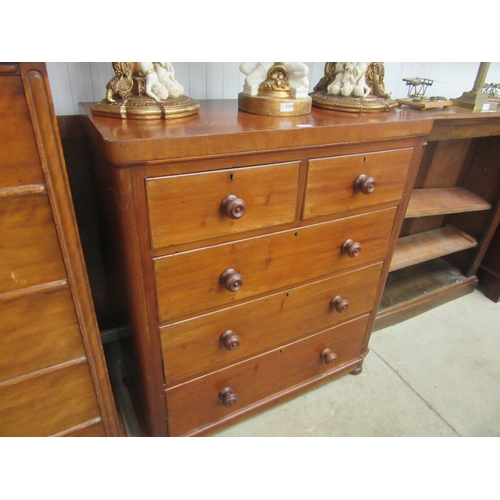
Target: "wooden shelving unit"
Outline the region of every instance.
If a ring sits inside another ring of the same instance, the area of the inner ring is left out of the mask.
[[[497,159],[500,154],[500,112],[479,113],[452,106],[442,110],[414,111],[433,116],[435,120],[408,205],[403,226],[393,258],[374,328],[376,330],[395,324],[473,291],[479,282],[476,273],[500,220],[500,164]]]

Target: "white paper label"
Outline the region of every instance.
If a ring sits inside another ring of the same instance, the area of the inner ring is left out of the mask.
[[[280,111],[283,112],[293,112],[294,108],[294,103],[280,103]]]
[[[488,104],[483,104],[482,109],[482,111],[486,111],[490,109],[490,103],[486,103]]]

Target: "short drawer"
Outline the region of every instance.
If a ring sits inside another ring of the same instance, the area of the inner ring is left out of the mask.
[[[41,287],[0,294],[0,309],[2,313],[2,320],[0,324],[0,381],[62,363],[74,359],[85,356],[85,352],[69,286],[63,288],[49,289]]]
[[[412,148],[395,150],[309,160],[303,215],[304,219],[331,214],[398,200],[401,198],[413,150]]]
[[[67,278],[49,201],[46,195],[36,196],[12,197],[0,198],[0,292],[18,289]]]
[[[382,264],[377,264],[305,285],[296,287],[259,299],[160,328],[166,384],[170,385],[207,372],[215,370],[273,348],[336,325],[372,310]]]
[[[334,274],[352,268],[383,260],[386,254],[397,208],[392,208],[267,235],[161,257],[153,260],[156,282],[156,290],[158,309],[158,321],[163,322],[230,304],[237,301]]]
[[[334,370],[346,362],[353,360],[360,355],[361,346],[367,324],[368,316],[364,316],[296,342],[289,344],[221,370],[166,390],[169,421],[169,431],[172,436],[178,435],[222,417],[271,395],[330,370]],[[220,392],[229,387],[237,401],[230,405],[231,397],[227,396],[226,401]],[[333,357],[327,360],[327,355],[333,353]]]
[[[268,227],[294,221],[296,216],[298,182],[300,162],[289,163],[223,170],[221,171],[152,178],[146,179],[146,191],[150,225],[151,245],[154,249],[188,242],[193,242],[223,235],[229,235],[255,229]]]

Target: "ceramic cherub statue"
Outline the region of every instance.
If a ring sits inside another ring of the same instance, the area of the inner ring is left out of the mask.
[[[345,97],[353,96],[356,97],[364,97],[368,96],[370,92],[370,88],[366,85],[365,76],[369,63],[363,62],[336,62],[333,73],[333,81],[328,85],[327,90],[328,94],[336,95],[340,94]]]
[[[138,65],[145,81],[145,93],[156,101],[159,102],[170,97],[175,98],[181,96],[183,93],[183,87],[174,79],[174,68],[170,62],[139,62]]]
[[[275,63],[271,62],[244,62],[240,64],[240,71],[246,75],[243,90],[243,94],[253,96],[259,95],[259,86],[267,79],[269,71]],[[284,66],[287,71],[288,77],[288,82],[290,89],[290,96],[293,98],[302,98],[308,96],[309,88],[309,81],[307,77],[309,72],[308,68],[304,63],[298,62],[285,62],[280,64]]]

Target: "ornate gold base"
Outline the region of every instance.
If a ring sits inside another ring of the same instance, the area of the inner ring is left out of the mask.
[[[357,97],[347,97],[329,94],[325,91],[315,91],[310,94],[314,106],[325,109],[339,111],[372,113],[385,111],[389,111],[399,106],[397,101],[389,98],[385,98],[369,95],[365,98]]]
[[[122,100],[118,100],[114,103],[110,103],[106,100],[101,101],[92,107],[91,110],[94,115],[119,118],[124,119],[128,118],[133,119],[149,120],[156,119],[174,119],[189,116],[197,113],[201,105],[191,98],[183,95],[177,98],[173,98],[158,102],[147,96],[131,96]]]
[[[252,96],[241,93],[238,96],[238,105],[240,110],[255,114],[271,116],[297,116],[311,113],[312,100],[309,96],[302,98],[281,97],[269,96]]]
[[[475,111],[495,111],[497,108],[497,103],[489,100],[488,95],[482,92],[478,91],[472,91],[468,92],[464,92],[461,97],[452,99],[453,105],[466,108]]]

